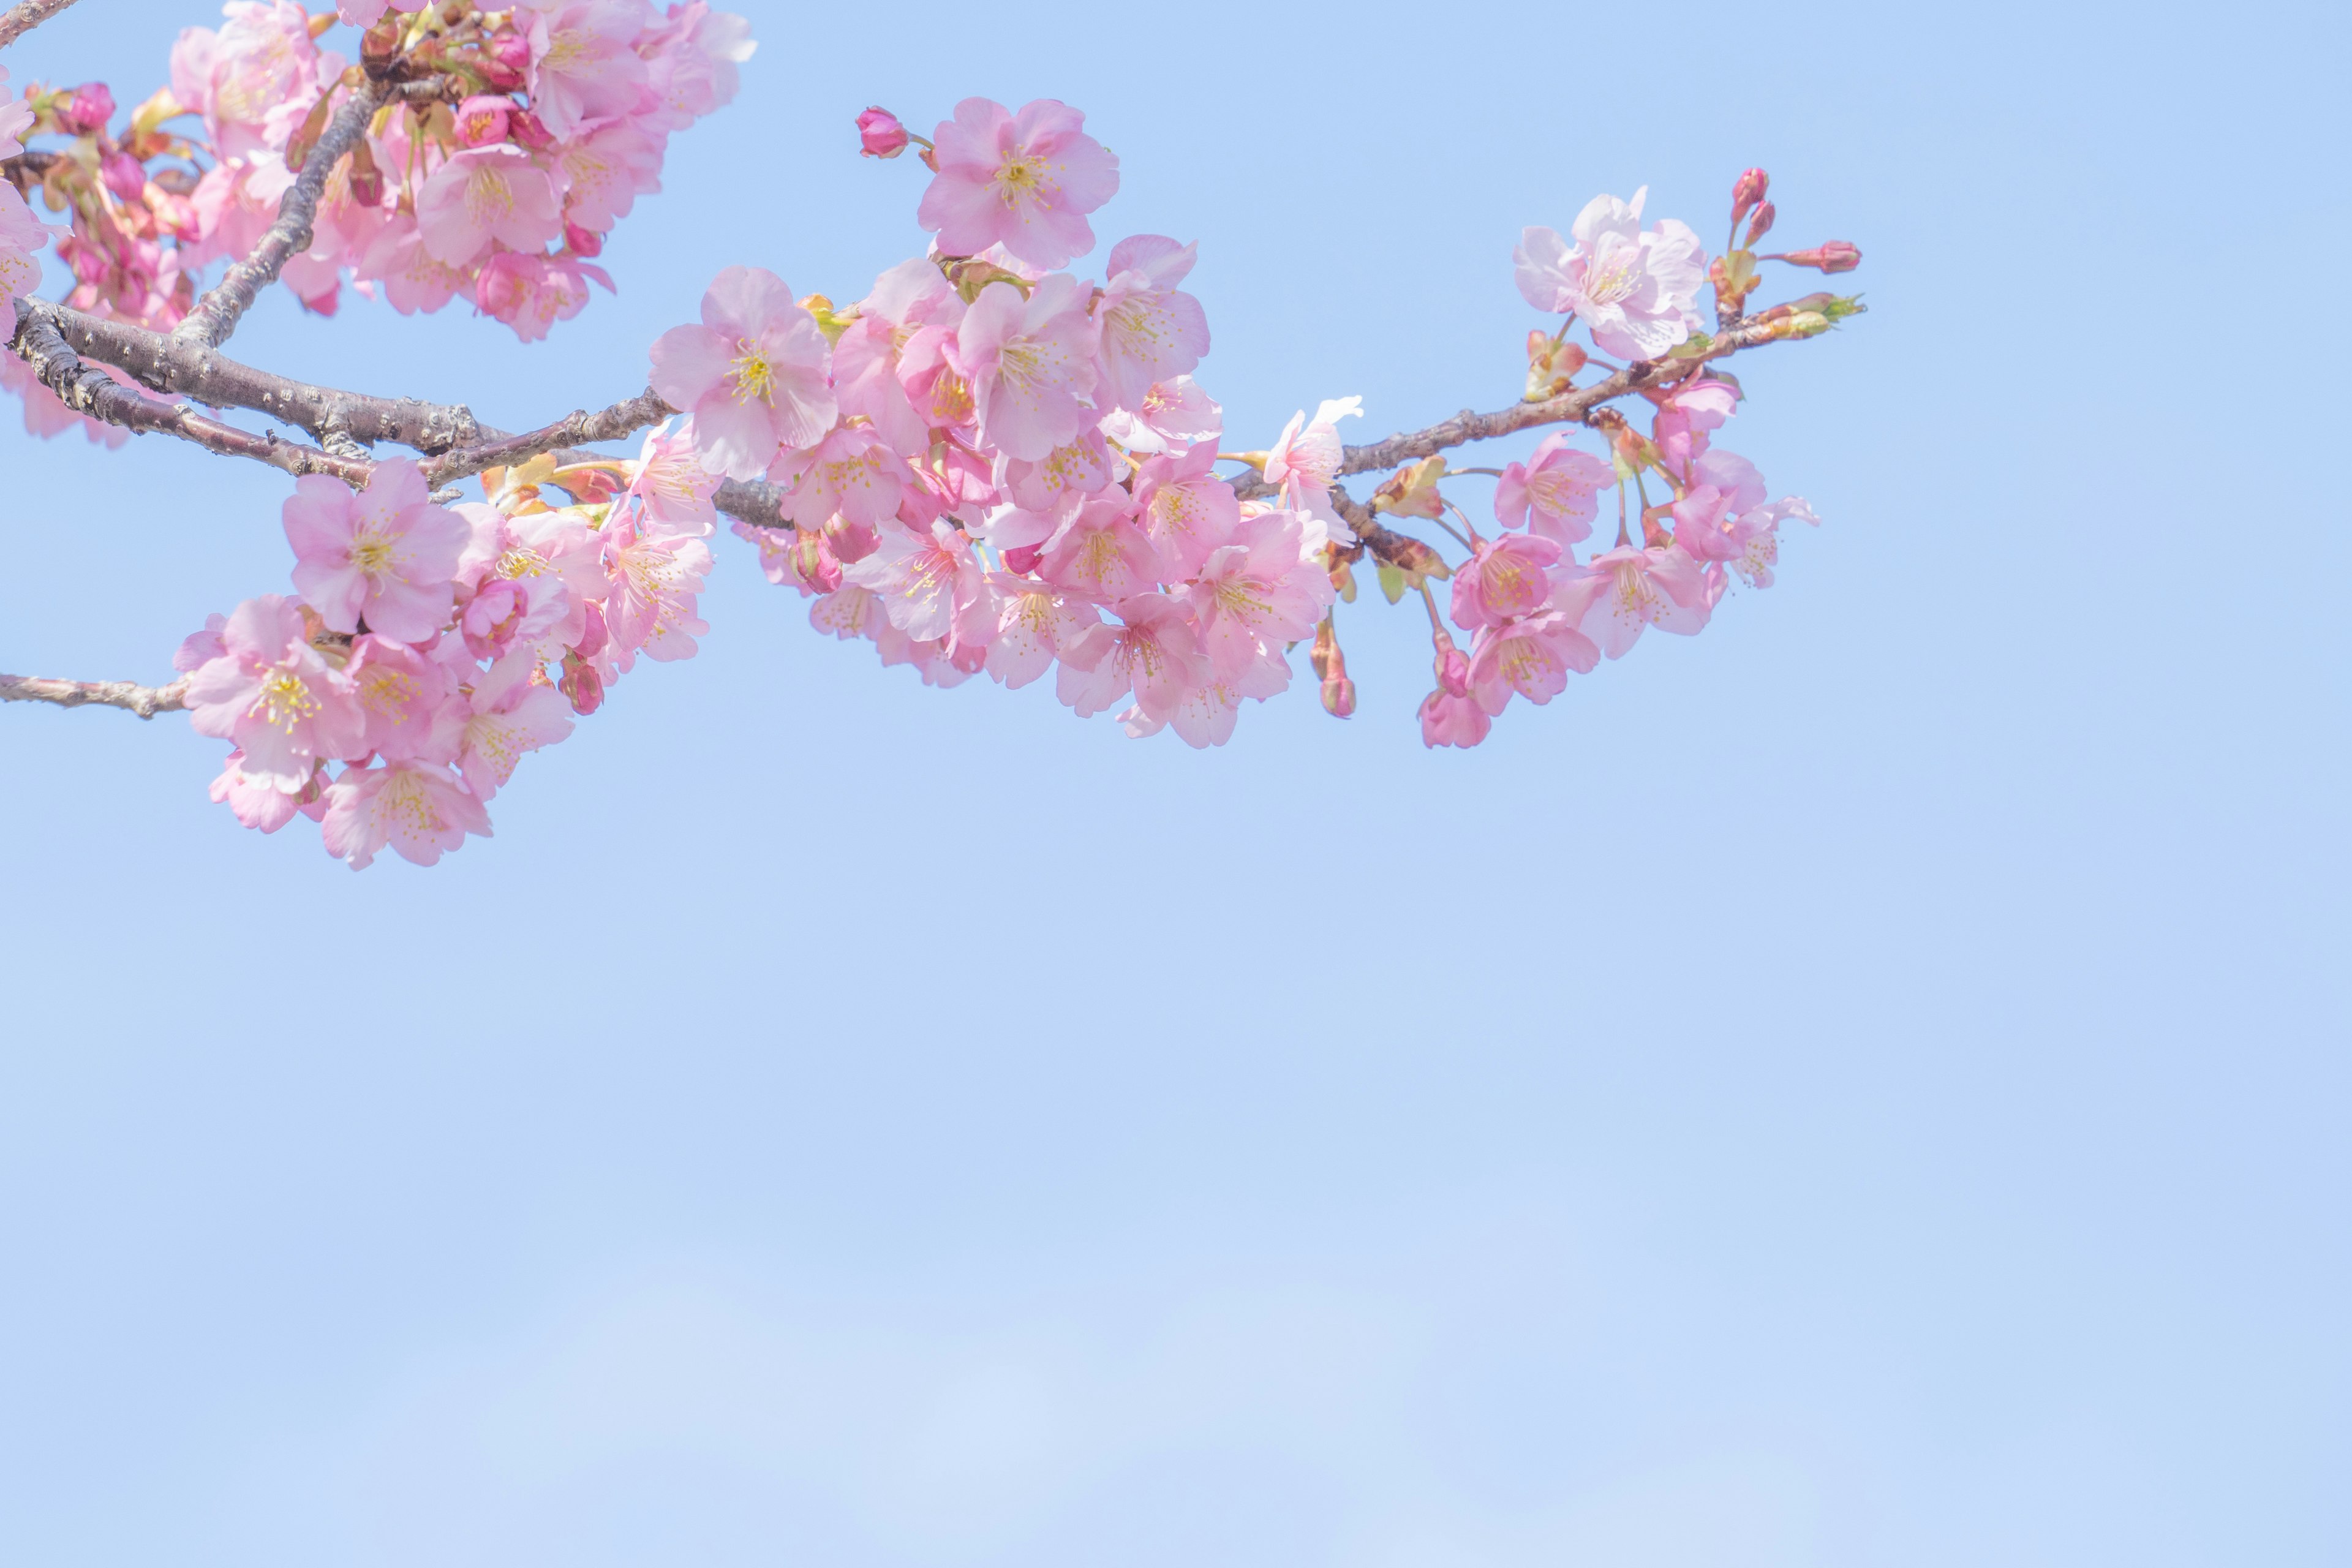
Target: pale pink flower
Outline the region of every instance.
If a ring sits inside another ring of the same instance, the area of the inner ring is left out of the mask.
[[[1140,740],[1169,727],[1195,750],[1227,743],[1235,729],[1241,700],[1246,697],[1262,701],[1287,689],[1292,672],[1279,652],[1255,658],[1234,675],[1213,674],[1203,682],[1191,688],[1163,714],[1150,713],[1139,702],[1118,717],[1129,736]]]
[[[1486,715],[1499,714],[1515,693],[1540,706],[1565,689],[1569,672],[1588,673],[1598,664],[1600,654],[1593,641],[1577,628],[1565,612],[1548,611],[1523,619],[1484,626],[1475,640],[1469,660],[1470,693]]]
[[[1100,612],[1094,605],[1028,578],[1001,573],[990,580],[998,604],[998,621],[986,659],[987,673],[1011,689],[1029,684],[1052,666],[1063,647],[1076,639],[1087,626],[1100,625]]]
[[[611,587],[604,602],[604,616],[616,654],[630,655],[640,649],[654,659],[666,661],[691,658],[698,648],[694,638],[709,628],[696,614],[698,595],[713,562],[710,551],[701,539],[684,535],[647,533],[632,519],[624,519],[605,543],[605,565]]]
[[[921,200],[917,221],[936,234],[941,254],[968,257],[999,243],[1013,256],[1041,268],[1057,268],[1092,248],[1095,237],[1085,216],[1107,202],[1118,187],[1118,159],[1083,132],[1084,114],[1053,100],[1034,100],[1014,114],[988,100],[973,98],[958,104],[954,121],[940,122],[934,134],[938,173]]]
[[[382,280],[386,300],[399,313],[434,312],[444,307],[457,293],[469,290],[474,280],[468,270],[442,264],[426,249],[413,218],[394,216],[376,236],[358,268],[364,276]]]
[[[1678,635],[1694,635],[1706,625],[1711,605],[1703,571],[1696,561],[1680,545],[1647,548],[1624,546],[1595,557],[1586,567],[1563,567],[1563,582],[1555,601],[1580,629],[1612,658],[1622,658],[1650,625]]]
[[[1228,542],[1211,552],[1186,592],[1215,677],[1228,682],[1238,682],[1251,661],[1310,635],[1334,598],[1329,574],[1319,563],[1302,558],[1300,524],[1293,513],[1272,510],[1241,520]]]
[[[843,640],[874,637],[878,630],[890,630],[887,615],[878,595],[865,588],[851,584],[835,592],[819,596],[810,606],[810,621],[813,628]]]
[[[425,184],[418,199],[418,227],[426,252],[452,268],[470,274],[478,263],[489,264],[493,239],[513,253],[512,262],[541,261],[544,246],[562,233],[560,204],[552,178],[526,153],[507,143],[466,152],[449,159]],[[480,299],[477,282],[478,303],[487,313],[499,313],[491,300]],[[503,251],[494,259],[509,261]]]
[[[660,141],[625,120],[600,127],[582,138],[561,144],[551,155],[555,170],[564,182],[563,214],[565,220],[594,234],[607,231],[631,210],[635,195],[657,193],[664,150]]]
[[[1456,570],[1452,580],[1449,613],[1455,625],[1473,631],[1537,612],[1551,595],[1553,585],[1549,574],[1563,554],[1563,547],[1553,539],[1529,534],[1510,533],[1481,544],[1472,558]]]
[[[1084,400],[1094,392],[1096,330],[1074,279],[1057,272],[1040,281],[1026,300],[1012,284],[988,284],[965,315],[948,351],[954,369],[971,384],[982,439],[1013,458],[1039,459],[1074,438],[1098,416]]]
[[[1432,691],[1421,705],[1418,716],[1424,747],[1451,746],[1467,748],[1480,743],[1490,732],[1493,720],[1472,695],[1454,693],[1442,688]]]
[[[870,426],[838,426],[813,447],[782,452],[768,472],[770,479],[791,489],[784,502],[785,514],[801,528],[820,529],[836,514],[856,525],[872,527],[898,515],[907,470],[903,458]]]
[[[41,285],[42,266],[37,254],[49,243],[49,229],[33,213],[13,185],[0,180],[0,299],[12,294],[29,296]]]
[[[813,447],[835,424],[837,409],[827,374],[828,344],[812,315],[795,302],[784,280],[763,269],[731,266],[718,276],[703,298],[701,324],[673,328],[652,349],[651,387],[674,406],[692,414],[706,468],[736,479],[758,478],[782,448]]]
[[[1345,455],[1336,425],[1339,418],[1361,416],[1360,396],[1323,400],[1311,422],[1302,411],[1293,416],[1270,452],[1263,471],[1266,481],[1281,489],[1286,507],[1320,523],[1322,537],[1308,530],[1307,547],[1315,550],[1327,541],[1351,545],[1356,536],[1332,506],[1329,491]]]
[[[226,616],[215,612],[208,616],[204,627],[186,637],[175,652],[172,661],[174,671],[189,674],[209,660],[225,656],[226,649],[224,638]]]
[[[1726,521],[1721,536],[1730,548],[1717,558],[1725,562],[1754,588],[1770,587],[1778,560],[1778,526],[1785,521],[1798,520],[1817,527],[1820,521],[1803,498],[1788,498],[1755,508]],[[1675,532],[1679,542],[1680,527]]]
[[[308,784],[293,791],[280,790],[273,781],[254,778],[243,772],[244,752],[232,749],[222,772],[207,788],[212,801],[228,805],[241,826],[271,834],[304,812],[303,795],[311,792]],[[322,803],[311,808],[323,811]]]
[[[373,27],[389,7],[389,0],[338,0],[337,12],[341,20],[347,25],[363,30]]]
[[[348,682],[307,640],[301,612],[295,602],[270,594],[247,601],[229,616],[221,633],[224,651],[191,674],[186,700],[194,731],[232,742],[246,754],[241,766],[247,775],[287,792],[303,788],[319,760],[355,754],[361,748],[366,722]]]
[[[1091,426],[1082,431],[1073,442],[1056,447],[1041,459],[1003,458],[1000,464],[999,488],[1009,496],[1015,506],[1063,520],[1071,515],[1084,497],[1102,491],[1112,480],[1118,469],[1101,431]]]
[[[457,763],[469,789],[477,798],[486,803],[509,780],[521,755],[566,738],[575,727],[564,699],[552,686],[534,679],[541,667],[534,654],[516,653],[501,658],[476,681],[467,700],[471,711],[465,717]]]
[[[962,533],[942,519],[919,531],[892,522],[879,529],[878,547],[868,556],[843,568],[844,582],[872,591],[878,598],[891,625],[915,641],[933,641],[959,635],[977,640],[992,627],[982,603],[986,589],[984,570]]]
[[[364,868],[387,844],[404,858],[424,867],[436,864],[443,853],[461,847],[467,832],[488,837],[492,830],[483,805],[446,765],[404,760],[345,771],[326,789],[322,835],[327,850],[357,869]]]
[[[698,453],[693,421],[689,418],[673,434],[668,420],[646,433],[626,495],[639,502],[652,531],[707,536],[715,531],[717,514],[714,499],[721,479],[703,467]]]
[[[791,527],[774,528],[737,521],[731,531],[757,547],[762,573],[772,584],[794,585],[803,595],[835,594],[842,587],[844,567],[823,532],[806,533]]]
[[[647,60],[650,93],[656,106],[648,119],[669,129],[678,129],[731,101],[740,89],[740,66],[752,58],[758,45],[750,37],[751,24],[741,16],[711,10],[704,0],[689,0],[683,5],[672,5],[668,22],[655,34],[640,39],[637,51]]]
[[[638,0],[575,0],[571,4],[540,10],[518,9],[517,21],[529,26],[533,58],[528,79],[533,112],[558,140],[573,137],[586,120],[631,114],[648,95],[648,71],[635,45],[649,19],[649,9]]]
[[[1190,691],[1212,678],[1208,661],[1199,650],[1197,631],[1181,605],[1160,594],[1146,594],[1125,599],[1111,607],[1121,622],[1087,626],[1062,647],[1056,696],[1083,718],[1107,710],[1131,691],[1145,717],[1165,721]]]
[[[25,151],[20,138],[33,124],[37,115],[28,101],[13,97],[8,89],[8,71],[5,66],[0,66],[0,158],[13,157]]]
[[[1106,435],[1135,453],[1146,455],[1181,450],[1197,442],[1213,442],[1223,430],[1222,407],[1185,374],[1156,384],[1148,391],[1139,409],[1116,409],[1104,416],[1100,426]]]
[[[922,458],[930,443],[929,421],[917,409],[899,376],[900,357],[919,331],[934,326],[933,342],[941,345],[961,320],[965,306],[934,264],[919,259],[902,263],[879,275],[869,296],[857,306],[858,316],[835,345],[833,359],[834,382],[842,415],[867,417],[891,447],[909,458]]]
[[[1497,482],[1493,504],[1496,519],[1506,527],[1528,526],[1531,532],[1566,547],[1588,538],[1598,508],[1597,492],[1615,480],[1612,465],[1587,452],[1569,447],[1566,436],[1555,434],[1540,443],[1528,463],[1509,463]]]
[[[529,606],[543,606],[561,596],[562,615],[544,630],[547,640],[567,647],[579,645],[588,634],[590,606],[604,599],[611,586],[601,560],[605,538],[589,527],[578,513],[564,510],[538,511],[509,517],[478,503],[461,503],[455,509],[475,524],[474,539],[460,564],[460,588],[475,592],[490,581],[501,579],[526,586],[526,623],[537,626],[541,618]]]
[[[1686,479],[1696,458],[1708,447],[1708,434],[1719,427],[1736,413],[1740,393],[1736,384],[1714,375],[1705,374],[1685,381],[1662,401],[1653,423],[1653,442],[1660,448],[1669,473]]]
[[[388,459],[378,463],[364,489],[354,494],[340,480],[319,475],[301,476],[282,509],[284,529],[298,558],[292,579],[331,629],[349,633],[362,628],[411,643],[430,637],[446,624],[452,607],[452,581],[472,530],[461,516],[430,502],[425,479],[414,460]]]
[[[1111,250],[1107,265],[1108,281],[1095,309],[1101,333],[1098,358],[1103,402],[1119,407],[1140,408],[1156,384],[1188,374],[1210,350],[1210,331],[1200,300],[1176,288],[1194,265],[1197,247],[1160,236],[1139,236],[1122,241]]]
[[[1696,235],[1676,220],[1660,220],[1646,234],[1639,227],[1645,186],[1628,204],[1608,195],[1594,198],[1574,222],[1572,248],[1550,227],[1528,226],[1515,254],[1517,281],[1524,298],[1540,311],[1573,311],[1583,321],[1600,349],[1631,359],[1654,359],[1686,340],[1697,323],[1693,307],[1706,275],[1706,259]]]
[[[184,29],[172,53],[173,93],[182,105],[201,114],[215,149],[222,159],[265,153],[276,159],[287,138],[317,100],[321,80],[341,73],[343,62],[334,56],[321,58],[311,38],[307,12],[294,0],[233,0],[222,9],[227,24],[216,33],[207,29]]]
[[[543,339],[554,322],[573,318],[586,306],[591,279],[611,290],[613,283],[603,269],[569,256],[551,258],[533,253],[499,251],[482,266],[473,290],[478,309],[510,327],[524,343]]]
[[[1177,578],[1193,576],[1212,552],[1226,542],[1242,521],[1241,507],[1231,485],[1214,473],[1215,446],[1210,443],[1190,447],[1176,455],[1158,455],[1144,459],[1138,471],[1134,491],[1142,527]]]
[[[1118,500],[1088,499],[1046,543],[1036,570],[1043,578],[1066,590],[1102,603],[1150,592],[1167,574],[1167,568],[1148,535],[1139,527],[1129,498],[1115,490]]]
[[[444,710],[452,688],[446,665],[404,643],[369,634],[356,639],[344,671],[365,718],[365,733],[359,750],[395,760],[418,759],[445,763],[454,758],[460,735],[458,715]]]

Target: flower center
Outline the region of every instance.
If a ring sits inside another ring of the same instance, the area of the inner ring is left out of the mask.
[[[773,404],[774,370],[761,347],[751,340],[745,339],[738,342],[739,355],[730,363],[729,377],[736,402],[746,405],[755,399]]]
[[[356,570],[370,576],[381,576],[388,573],[395,560],[395,545],[394,540],[372,531],[362,531],[355,536],[351,551],[352,564]]]
[[[298,725],[312,717],[320,707],[301,679],[290,670],[282,668],[271,671],[247,711],[247,716],[259,719],[262,723],[289,736]]]

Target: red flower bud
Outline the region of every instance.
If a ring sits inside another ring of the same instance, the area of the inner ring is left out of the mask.
[[[143,165],[127,153],[118,151],[104,157],[100,163],[101,178],[107,188],[126,202],[137,201],[142,198],[146,184],[146,174]]]
[[[114,112],[115,106],[109,88],[103,82],[94,82],[77,87],[66,100],[57,106],[54,111],[60,129],[70,134],[87,134],[103,130]]]
[[[583,228],[566,219],[564,229],[567,244],[573,255],[585,258],[593,258],[600,254],[603,247],[603,234]]]
[[[1814,268],[1826,273],[1836,273],[1853,270],[1859,266],[1862,258],[1858,247],[1847,241],[1832,241],[1809,250],[1772,255],[1765,258],[1803,267]]]
[[[1015,547],[1003,550],[1003,558],[1006,570],[1016,574],[1025,575],[1034,571],[1044,554],[1044,544]]]
[[[557,683],[558,689],[569,700],[574,712],[582,716],[591,715],[603,704],[605,688],[594,668],[582,659],[576,653],[566,652],[562,663],[563,673]]]
[[[1733,197],[1732,225],[1736,227],[1744,217],[1767,197],[1769,177],[1768,173],[1760,168],[1750,168],[1743,172],[1735,184]]]
[[[509,133],[514,141],[530,151],[539,152],[546,151],[555,144],[555,139],[533,112],[520,109],[510,109],[508,117]]]
[[[856,117],[861,141],[861,155],[886,159],[894,158],[903,153],[909,142],[909,134],[898,118],[880,107],[870,107]]]
[[[1762,236],[1770,230],[1776,218],[1776,210],[1773,204],[1768,201],[1758,207],[1748,227],[1744,245],[1751,249]]]

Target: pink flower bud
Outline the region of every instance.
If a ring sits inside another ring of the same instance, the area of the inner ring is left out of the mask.
[[[595,668],[574,653],[567,652],[562,662],[563,672],[556,687],[569,701],[574,712],[583,717],[592,714],[601,707],[604,698],[604,684]]]
[[[1044,553],[1043,543],[1035,545],[1011,548],[1003,551],[1003,559],[1006,569],[1016,574],[1025,575],[1034,571]]]
[[[573,254],[582,258],[594,258],[600,254],[603,247],[603,234],[583,228],[567,219],[564,227],[567,244]]]
[[[1334,717],[1345,720],[1351,717],[1356,708],[1356,692],[1353,681],[1342,672],[1328,678],[1321,684],[1321,698],[1327,711]]]
[[[1456,698],[1466,695],[1469,689],[1469,662],[1446,632],[1440,628],[1433,632],[1436,653],[1434,660],[1435,676],[1442,689]]]
[[[1747,247],[1752,247],[1763,235],[1769,231],[1776,218],[1776,209],[1773,204],[1768,201],[1758,207],[1748,227],[1744,243]]]
[[[71,134],[85,134],[103,130],[114,112],[115,106],[109,88],[103,82],[92,82],[77,88],[55,111],[60,129]]]
[[[146,175],[143,164],[125,153],[118,151],[102,158],[100,165],[101,179],[109,190],[126,202],[142,200],[146,186]]]
[[[1750,168],[1743,172],[1735,184],[1733,197],[1732,225],[1736,227],[1744,217],[1767,197],[1769,177],[1768,173],[1760,168]]]
[[[503,90],[511,90],[523,86],[530,61],[530,43],[527,37],[518,33],[502,32],[488,39],[480,60],[480,72],[491,85]]]
[[[1846,241],[1832,241],[1809,250],[1774,255],[1765,258],[1803,267],[1814,268],[1828,274],[1853,270],[1859,266],[1862,255],[1857,246]]]
[[[536,152],[545,151],[555,145],[555,140],[537,116],[530,110],[510,108],[508,118],[509,132],[514,141],[529,150]]]
[[[861,155],[886,159],[898,157],[909,143],[908,132],[896,116],[877,106],[869,108],[856,117],[861,141]]]
[[[583,658],[593,658],[604,649],[609,642],[609,631],[600,605],[591,602],[585,607],[585,630],[577,643],[573,645],[573,651]]]
[[[502,96],[478,95],[467,99],[458,106],[455,115],[456,133],[460,143],[469,149],[505,142],[507,136],[509,114],[515,110],[511,100]]]
[[[873,553],[879,546],[879,533],[874,526],[854,522],[837,512],[824,524],[824,533],[836,560],[845,564],[856,563]]]

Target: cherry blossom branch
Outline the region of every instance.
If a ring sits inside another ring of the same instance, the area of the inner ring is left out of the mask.
[[[185,678],[162,687],[148,687],[127,681],[79,681],[0,674],[0,702],[40,701],[68,708],[93,705],[111,706],[130,711],[145,721],[157,713],[183,710],[188,681]]]
[[[289,259],[308,250],[313,242],[317,205],[335,167],[358,143],[377,110],[389,100],[423,101],[446,95],[450,84],[446,78],[435,77],[395,85],[367,78],[334,114],[306,159],[295,183],[282,197],[278,216],[251,252],[230,267],[223,279],[173,331],[175,339],[214,348],[228,339],[262,289],[274,281]]]
[[[202,416],[189,405],[157,403],[123,385],[101,369],[84,363],[56,329],[36,313],[20,316],[10,345],[44,385],[74,412],[139,433],[163,433],[186,440],[215,454],[253,458],[295,475],[329,473],[355,486],[364,484],[374,465],[278,439],[275,434],[257,435]]]
[[[562,450],[594,442],[619,440],[679,412],[651,389],[593,414],[579,411],[538,430],[518,435],[502,435],[486,426],[479,433],[492,439],[452,450],[421,465],[425,480],[436,487],[479,473],[488,468],[515,464],[546,452]]]
[[[242,407],[271,416],[322,439],[336,432],[364,444],[389,442],[431,455],[479,440],[488,435],[465,405],[436,405],[411,398],[387,398],[318,386],[257,370],[220,355],[202,344],[93,316],[46,300],[23,297],[16,301],[19,311],[41,318],[78,352],[121,369],[152,390],[185,395],[214,407]]]
[[[68,7],[75,0],[25,0],[0,16],[0,47],[5,47],[25,34]]]

